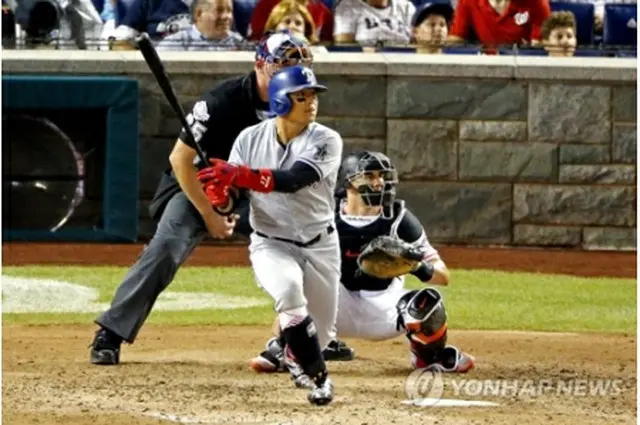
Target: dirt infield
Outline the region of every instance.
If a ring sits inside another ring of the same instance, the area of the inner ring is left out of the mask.
[[[351,362],[329,363],[336,387],[336,400],[326,408],[311,407],[305,400],[306,392],[294,388],[287,375],[257,375],[248,369],[247,360],[262,349],[269,327],[191,326],[145,326],[135,344],[123,347],[122,364],[117,367],[99,367],[88,364],[88,347],[95,327],[89,324],[82,326],[3,326],[3,423],[17,425],[58,423],[67,425],[120,424],[136,425],[182,423],[187,424],[394,424],[425,423],[443,425],[494,424],[636,424],[636,335],[618,335],[471,331],[451,330],[450,341],[476,356],[477,367],[464,377],[446,378],[445,398],[490,400],[500,404],[496,407],[414,407],[401,404],[407,398],[404,385],[409,373],[406,345],[402,337],[386,342],[347,341],[357,349],[357,359]],[[553,252],[443,247],[439,248],[450,267],[521,270],[582,275],[636,276],[636,253],[607,253]],[[12,244],[3,246],[3,264],[131,264],[139,253],[141,245],[91,245]],[[247,264],[245,247],[201,246],[187,265]],[[494,387],[477,387],[489,379]],[[474,385],[466,385],[462,379],[474,379]]]

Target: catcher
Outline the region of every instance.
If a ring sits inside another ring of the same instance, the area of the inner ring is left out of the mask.
[[[347,156],[342,163],[338,180],[338,200],[335,220],[341,247],[341,283],[336,327],[339,336],[376,340],[386,340],[405,334],[408,339],[411,365],[415,368],[426,368],[443,372],[463,373],[473,368],[475,361],[473,357],[447,344],[447,328],[445,307],[440,292],[433,288],[410,290],[404,288],[405,275],[410,273],[429,285],[449,285],[449,271],[436,250],[430,244],[423,228],[416,216],[405,207],[404,201],[396,199],[397,171],[388,157],[381,153],[360,151]],[[299,387],[305,386],[306,379],[300,373],[294,359],[282,349],[283,343],[279,338],[279,327],[277,321],[274,325],[274,336],[267,342],[265,351],[250,361],[251,368],[259,372],[289,371]]]

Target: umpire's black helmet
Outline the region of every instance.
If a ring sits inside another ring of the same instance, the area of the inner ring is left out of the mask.
[[[383,216],[388,216],[396,196],[396,186],[398,182],[398,174],[394,164],[386,155],[380,152],[370,151],[356,151],[346,156],[343,161],[340,168],[338,178],[338,187],[345,189],[351,188],[355,189],[362,197],[365,204],[371,206],[383,206]],[[366,183],[354,184],[357,179],[365,176],[372,172],[380,172],[384,182],[382,190],[379,190]]]

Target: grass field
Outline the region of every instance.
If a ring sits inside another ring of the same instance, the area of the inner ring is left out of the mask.
[[[636,279],[583,278],[567,276],[466,270],[452,270],[452,286],[442,288],[451,327],[459,329],[489,329],[581,332],[586,331],[636,333]],[[177,311],[153,311],[148,323],[181,325],[202,324],[257,325],[270,323],[274,316],[269,297],[255,285],[250,268],[219,268],[187,267],[180,270],[167,292],[222,294],[230,298],[239,297],[256,300],[260,305],[247,308],[205,309]],[[127,270],[120,267],[31,267],[3,267],[3,276],[57,280],[82,285],[97,290],[97,302],[108,303]],[[57,323],[89,323],[97,315],[93,313],[3,313],[4,323],[52,324]],[[407,282],[407,288],[418,288],[423,285],[411,276]],[[3,301],[6,295],[3,289]]]

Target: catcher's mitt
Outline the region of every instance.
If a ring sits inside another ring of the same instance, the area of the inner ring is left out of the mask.
[[[419,265],[424,257],[423,252],[419,249],[400,239],[389,236],[380,236],[370,242],[362,251],[357,260],[358,266],[365,274],[382,279],[387,279],[400,276],[414,271]]]

